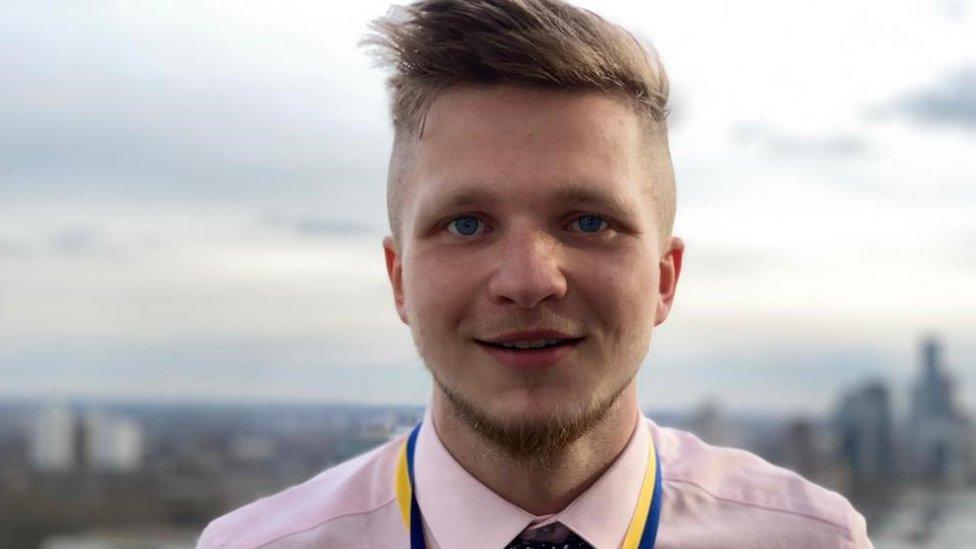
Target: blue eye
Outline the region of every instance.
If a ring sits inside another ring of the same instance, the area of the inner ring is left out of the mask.
[[[590,233],[597,233],[607,226],[607,222],[602,217],[595,215],[588,214],[586,215],[582,215],[575,220],[571,225],[578,225],[581,232]]]
[[[463,236],[469,236],[475,234],[479,229],[482,223],[476,217],[470,216],[462,216],[451,221],[448,228],[454,230],[452,231]]]

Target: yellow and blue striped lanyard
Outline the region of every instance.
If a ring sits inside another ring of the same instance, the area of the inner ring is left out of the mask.
[[[636,508],[623,542],[622,549],[652,549],[655,543],[660,517],[662,493],[660,465],[653,439],[651,439],[648,460]],[[414,456],[420,425],[418,424],[412,431],[401,449],[397,465],[395,483],[397,497],[403,521],[410,537],[411,549],[426,549],[423,531],[423,522],[415,491]]]

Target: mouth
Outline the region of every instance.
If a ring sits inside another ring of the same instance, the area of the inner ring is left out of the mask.
[[[579,337],[577,338],[547,338],[493,342],[478,340],[474,340],[480,345],[493,348],[516,352],[527,352],[529,353],[549,349],[556,347],[573,346],[584,338]]]
[[[488,340],[473,340],[486,351],[495,360],[506,366],[517,369],[540,369],[552,366],[564,359],[584,338],[558,332],[546,331],[536,331],[505,334]]]

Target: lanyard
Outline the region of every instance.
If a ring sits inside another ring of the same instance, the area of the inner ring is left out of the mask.
[[[622,545],[622,549],[650,549],[654,547],[660,516],[662,495],[660,466],[653,440],[651,439],[647,465],[636,507]],[[426,549],[424,538],[422,517],[415,493],[414,456],[418,434],[421,426],[419,423],[412,431],[400,452],[396,469],[395,484],[398,502],[404,524],[409,533],[411,549]]]

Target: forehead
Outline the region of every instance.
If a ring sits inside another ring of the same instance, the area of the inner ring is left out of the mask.
[[[440,95],[432,104],[425,121],[422,137],[416,145],[412,196],[422,202],[447,194],[472,194],[473,187],[485,192],[516,193],[525,197],[552,191],[566,196],[568,187],[576,191],[588,187],[606,194],[649,194],[647,175],[648,150],[643,136],[644,124],[632,106],[624,100],[607,94],[558,92],[511,87],[453,89]]]

